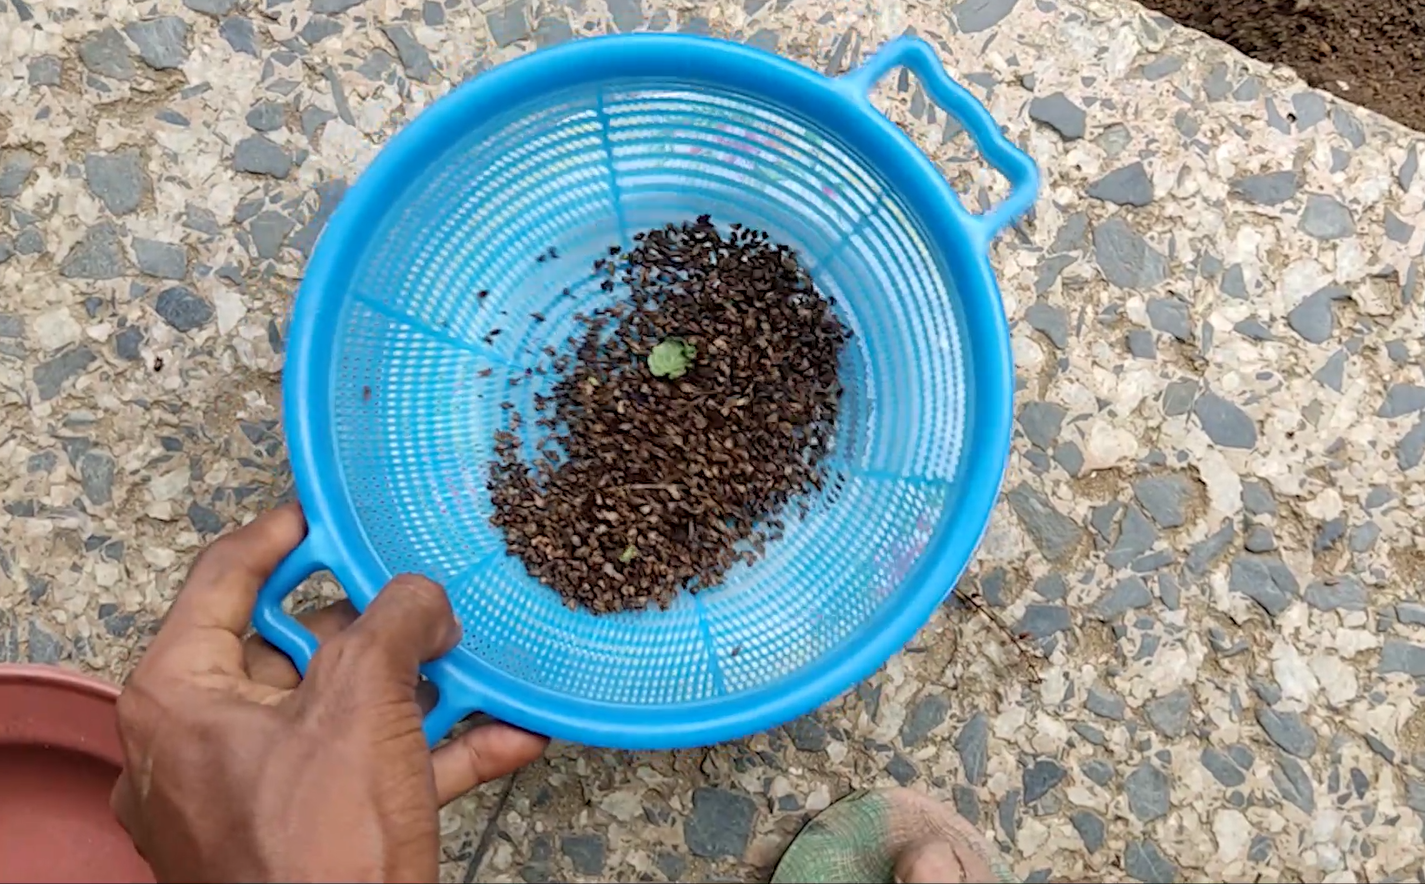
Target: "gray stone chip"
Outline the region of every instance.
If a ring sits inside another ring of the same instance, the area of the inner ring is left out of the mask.
[[[1008,501],[1036,546],[1046,558],[1052,561],[1061,559],[1076,549],[1082,540],[1083,530],[1078,524],[1055,509],[1052,503],[1039,492],[1027,483],[1022,483],[1007,494]]]
[[[116,463],[113,457],[106,452],[95,450],[91,450],[84,453],[80,458],[77,466],[83,491],[86,496],[93,505],[100,506],[108,504],[112,499],[112,487],[116,472]]]
[[[1180,688],[1150,701],[1145,705],[1145,713],[1151,725],[1168,738],[1179,738],[1185,733],[1189,720],[1191,705],[1191,696],[1186,689]]]
[[[96,33],[82,44],[79,49],[80,60],[87,69],[96,74],[118,80],[130,80],[136,75],[137,70],[130,55],[128,45],[118,30],[111,26]]]
[[[245,18],[237,17],[224,18],[218,29],[219,34],[235,52],[247,54],[255,58],[260,58],[260,51],[257,40],[255,27],[251,21]]]
[[[1355,220],[1349,208],[1332,196],[1312,193],[1308,195],[1300,220],[1300,229],[1305,233],[1317,239],[1326,240],[1340,239],[1353,235],[1355,231]]]
[[[1297,132],[1303,132],[1325,119],[1327,114],[1327,108],[1325,98],[1321,95],[1313,91],[1304,91],[1294,94],[1291,98],[1293,114],[1296,118]]]
[[[802,716],[786,725],[785,729],[794,746],[804,752],[819,752],[825,749],[829,742],[829,736],[825,727],[814,716]]]
[[[365,0],[312,0],[311,7],[313,12],[330,15],[341,14],[365,2]]]
[[[1149,299],[1145,308],[1152,328],[1170,335],[1180,341],[1189,342],[1192,338],[1192,319],[1190,309],[1186,302],[1175,296]]]
[[[291,171],[293,163],[291,158],[285,150],[264,135],[258,134],[246,138],[238,142],[234,150],[234,166],[237,171],[269,176],[280,179],[285,179]]]
[[[1390,386],[1382,403],[1377,412],[1377,417],[1388,418],[1396,418],[1415,413],[1425,409],[1425,386],[1408,383],[1395,383]]]
[[[1079,809],[1070,813],[1070,820],[1082,840],[1086,850],[1092,853],[1097,851],[1103,847],[1105,840],[1105,823],[1095,812]]]
[[[962,33],[977,33],[987,30],[997,24],[1009,14],[1017,4],[1019,0],[961,0],[950,9],[957,26]]]
[[[1402,471],[1411,470],[1420,464],[1425,455],[1425,417],[1422,417],[1403,435],[1397,447],[1396,453],[1399,466]]]
[[[529,10],[529,0],[512,0],[502,6],[490,11],[485,14],[486,23],[492,37],[498,47],[503,48],[530,35]]]
[[[1067,315],[1062,308],[1043,302],[1036,302],[1025,311],[1025,320],[1031,328],[1046,336],[1055,347],[1061,350],[1068,346],[1069,328]]]
[[[408,25],[402,24],[392,24],[384,27],[384,32],[394,47],[408,77],[421,82],[428,82],[435,76],[435,68],[428,52],[416,38]]]
[[[1193,412],[1198,419],[1205,433],[1214,444],[1226,448],[1253,449],[1257,441],[1257,429],[1254,421],[1238,406],[1210,391],[1205,391],[1199,395],[1193,406]]]
[[[1103,759],[1091,758],[1080,763],[1080,771],[1091,781],[1100,786],[1106,786],[1114,777],[1114,770],[1112,765]]]
[[[1200,761],[1204,768],[1209,771],[1219,783],[1228,788],[1235,788],[1245,784],[1246,776],[1230,756],[1215,747],[1209,746],[1203,749],[1200,757]]]
[[[628,33],[639,29],[644,24],[644,13],[641,0],[606,0],[612,22],[617,30],[622,33]]]
[[[97,357],[93,352],[86,347],[81,346],[58,355],[36,365],[32,372],[32,378],[41,401],[53,399],[60,394],[65,383],[81,374]]]
[[[1084,708],[1097,715],[1116,721],[1123,721],[1126,715],[1126,703],[1122,697],[1108,689],[1094,686],[1088,689]]]
[[[1166,280],[1168,270],[1166,258],[1154,248],[1123,219],[1115,216],[1095,226],[1092,235],[1095,259],[1107,280],[1112,284],[1121,288],[1136,290],[1149,289]]]
[[[64,646],[62,641],[36,620],[31,620],[29,624],[28,637],[28,659],[31,663],[51,665],[57,663],[64,655]]]
[[[1346,575],[1338,578],[1315,581],[1308,585],[1303,597],[1310,606],[1322,611],[1346,610],[1351,611],[1365,611],[1367,599],[1366,588],[1354,577]]]
[[[1384,231],[1387,239],[1402,245],[1408,245],[1414,234],[1414,227],[1399,217],[1387,207],[1385,212],[1384,225]]]
[[[149,177],[143,167],[142,157],[138,149],[128,148],[111,153],[92,152],[85,155],[84,164],[86,182],[91,193],[102,202],[109,212],[117,216],[133,213],[140,207],[143,197],[150,187]]]
[[[216,18],[221,18],[229,14],[237,6],[237,0],[183,0],[184,6],[193,11]]]
[[[60,272],[63,277],[74,279],[109,280],[122,276],[127,265],[119,239],[119,228],[112,222],[104,221],[90,227],[85,234],[71,249],[61,263]]]
[[[260,132],[267,132],[279,129],[285,124],[286,109],[283,104],[273,101],[264,99],[253,105],[246,114],[245,120],[250,127]]]
[[[955,738],[954,746],[960,758],[965,780],[971,786],[981,786],[984,782],[987,770],[989,722],[985,712],[978,712],[967,721]]]
[[[139,237],[133,237],[132,244],[138,269],[145,274],[163,279],[182,280],[187,276],[187,252],[181,244],[175,244]]]
[[[1338,286],[1327,286],[1309,295],[1287,314],[1288,325],[1307,342],[1320,344],[1328,340],[1334,334],[1335,326],[1333,302],[1347,298],[1347,293]]]
[[[702,787],[693,791],[692,810],[683,825],[684,840],[690,852],[698,857],[711,858],[727,857],[740,859],[745,851],[757,816],[757,805],[751,797],[739,791]]]
[[[161,291],[155,303],[155,310],[170,326],[181,332],[190,332],[205,325],[214,318],[214,310],[212,305],[185,286],[175,286]]]
[[[1130,840],[1124,849],[1124,869],[1131,876],[1141,882],[1148,883],[1172,883],[1178,881],[1179,872],[1176,866],[1166,857],[1152,840],[1147,838]]]
[[[1255,204],[1265,206],[1275,206],[1284,204],[1296,196],[1299,186],[1299,175],[1293,171],[1277,171],[1246,176],[1232,181],[1230,188],[1233,195]]]
[[[581,876],[599,876],[603,872],[607,848],[606,836],[594,832],[594,834],[566,835],[560,838],[560,851],[569,859],[574,870]]]
[[[1259,320],[1251,316],[1250,317],[1240,321],[1234,325],[1234,330],[1248,339],[1256,341],[1271,341],[1274,337],[1269,329]]]
[[[1063,780],[1066,775],[1064,768],[1056,761],[1046,758],[1039,758],[1022,772],[1023,800],[1026,805],[1032,804],[1042,798],[1055,786]]]
[[[909,749],[919,745],[929,736],[931,732],[943,723],[950,709],[950,700],[941,693],[929,692],[920,697],[910,708],[902,725],[900,736],[903,746]]]
[[[1071,622],[1069,610],[1066,606],[1034,603],[1027,606],[1023,615],[1013,629],[1018,634],[1027,633],[1032,638],[1041,639],[1069,629]]]
[[[2,150],[0,154],[0,198],[11,198],[19,196],[25,189],[38,162],[35,155],[25,150]]]
[[[125,25],[125,33],[138,47],[141,59],[150,67],[156,70],[168,70],[180,68],[187,59],[189,51],[187,43],[189,27],[181,17],[169,15]]]
[[[1137,359],[1150,360],[1157,360],[1157,350],[1155,338],[1151,331],[1142,329],[1133,329],[1127,333],[1126,342],[1130,355]]]
[[[1036,97],[1030,101],[1028,113],[1031,119],[1053,129],[1061,135],[1065,141],[1081,139],[1085,135],[1087,117],[1086,112],[1063,93],[1059,92],[1045,97]]]
[[[1130,810],[1137,819],[1145,823],[1166,816],[1170,807],[1170,784],[1167,775],[1151,763],[1143,763],[1128,774],[1124,779],[1124,788]]]
[[[1267,527],[1258,525],[1251,528],[1244,542],[1244,546],[1249,552],[1258,553],[1266,553],[1276,549],[1276,543],[1272,531]]]
[[[143,332],[135,326],[129,326],[119,332],[113,339],[115,354],[118,358],[127,361],[133,361],[139,359],[141,355],[141,346],[144,340]]]
[[[1381,674],[1402,673],[1417,677],[1425,676],[1425,648],[1394,638],[1385,641],[1381,651],[1377,672]]]
[[[1317,749],[1318,739],[1315,732],[1299,713],[1278,711],[1268,707],[1260,706],[1255,709],[1256,720],[1270,739],[1285,751],[1300,758],[1306,759],[1311,757]]]
[[[1314,790],[1314,782],[1307,768],[1290,756],[1278,752],[1271,773],[1271,779],[1283,798],[1307,814],[1313,814],[1315,809]]]
[[[1034,401],[1025,404],[1018,417],[1021,428],[1031,443],[1046,451],[1051,449],[1059,434],[1066,413],[1065,409],[1057,404],[1040,401]]]
[[[1229,590],[1246,596],[1256,602],[1273,617],[1281,615],[1299,594],[1299,584],[1289,568],[1279,558],[1257,555],[1243,554],[1232,561],[1229,576]]]
[[[287,236],[295,226],[294,222],[284,214],[275,210],[264,210],[251,220],[249,227],[257,257],[264,260],[276,259]]]
[[[1089,197],[1120,205],[1140,207],[1149,205],[1153,200],[1154,195],[1152,183],[1142,162],[1136,162],[1114,170],[1089,185],[1086,192]]]
[[[344,26],[341,20],[330,16],[314,14],[303,27],[299,33],[302,40],[309,45],[314,46],[324,40],[342,34]]]
[[[1349,355],[1345,348],[1339,348],[1322,366],[1313,376],[1314,380],[1326,387],[1338,393],[1342,392],[1344,381],[1344,374]]]
[[[1119,581],[1114,587],[1100,597],[1093,605],[1093,615],[1102,620],[1112,620],[1132,610],[1145,607],[1151,604],[1152,596],[1142,578],[1135,574]]]
[[[27,81],[32,86],[57,86],[61,84],[62,62],[57,56],[44,55],[33,58],[27,65]]]
[[[1133,484],[1133,493],[1138,503],[1157,525],[1166,529],[1181,527],[1186,521],[1185,510],[1191,490],[1191,483],[1183,476],[1176,473],[1160,476],[1151,476],[1140,479]]]
[[[1135,504],[1127,508],[1120,529],[1119,536],[1105,558],[1106,563],[1114,568],[1122,568],[1141,555],[1151,549],[1158,536],[1157,530],[1151,522]]]

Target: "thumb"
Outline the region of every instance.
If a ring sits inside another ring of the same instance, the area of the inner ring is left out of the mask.
[[[352,658],[365,664],[380,666],[392,677],[405,681],[414,689],[419,677],[418,669],[421,664],[442,656],[459,642],[462,632],[445,592],[441,586],[420,575],[399,575],[386,585],[351,627],[341,633],[317,653],[330,650],[329,659]]]

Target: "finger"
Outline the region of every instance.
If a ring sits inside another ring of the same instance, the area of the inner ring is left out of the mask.
[[[353,625],[327,644],[326,660],[337,660],[348,657],[368,663],[377,663],[387,670],[387,675],[414,689],[419,677],[418,665],[439,657],[453,648],[460,639],[461,631],[443,587],[425,578],[415,575],[399,575],[385,586]]]
[[[199,557],[165,620],[164,631],[179,631],[218,628],[240,637],[248,627],[258,591],[277,566],[305,537],[306,525],[300,507],[293,502],[266,513],[249,524],[215,541]]]
[[[288,657],[261,637],[254,634],[246,639],[243,646],[245,669],[252,681],[274,688],[288,690],[295,688],[300,683],[300,675]],[[352,624],[360,614],[348,600],[340,601],[296,615],[296,619],[313,633],[320,644],[326,643]]]
[[[500,722],[490,722],[470,730],[439,747],[432,754],[432,765],[439,805],[444,805],[479,785],[506,775],[538,759],[548,744],[548,739]]]

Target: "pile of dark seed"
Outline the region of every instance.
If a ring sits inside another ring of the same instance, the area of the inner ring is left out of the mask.
[[[568,605],[602,613],[669,605],[680,590],[714,586],[734,561],[751,561],[783,526],[777,514],[794,496],[821,486],[823,457],[831,444],[842,389],[838,381],[838,354],[849,333],[803,271],[793,250],[769,242],[767,234],[734,225],[726,237],[705,217],[639,234],[628,252],[612,246],[608,258],[594,262],[608,292],[621,280],[632,296],[585,319],[583,339],[570,339],[571,355],[545,348],[559,377],[549,397],[535,396],[534,462],[521,459],[523,428],[511,405],[511,429],[497,432],[489,485],[494,506],[493,523],[532,576],[559,592]],[[657,360],[671,350],[689,355],[680,375]]]

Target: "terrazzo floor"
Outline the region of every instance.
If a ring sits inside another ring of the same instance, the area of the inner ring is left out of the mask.
[[[1421,376],[1425,175],[1419,174],[1421,136],[1119,0],[901,0],[575,1],[365,0],[0,0],[0,659],[58,662],[121,679],[203,543],[290,492],[279,419],[284,317],[314,241],[348,184],[391,133],[458,81],[536,47],[609,31],[709,32],[773,50],[829,74],[841,74],[885,40],[910,30],[926,38],[1045,171],[1034,215],[993,246],[1019,372],[1018,422],[1003,500],[957,598],[872,679],[812,716],[740,742],[678,753],[618,753],[557,744],[541,763],[444,811],[446,880],[744,879],[764,878],[802,822],[854,787],[902,783],[930,791],[981,824],[1028,880],[1420,881],[1425,810],[1425,550],[1414,512],[1425,503],[1425,377]],[[876,101],[938,163],[973,208],[1004,190],[911,76],[880,90]]]

